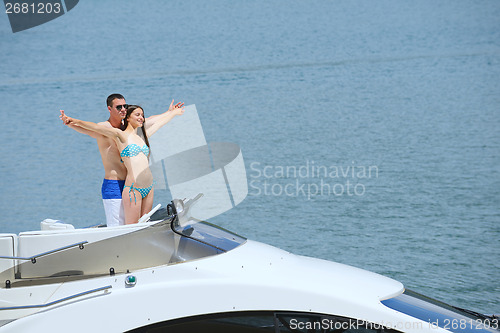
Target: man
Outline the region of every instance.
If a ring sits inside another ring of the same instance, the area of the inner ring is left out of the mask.
[[[120,153],[114,140],[92,131],[87,130],[80,127],[71,125],[66,122],[66,117],[61,109],[61,118],[64,124],[69,126],[78,132],[89,135],[97,140],[98,147],[101,157],[105,173],[101,191],[104,205],[107,226],[115,226],[125,224],[124,211],[122,201],[122,193],[127,173],[125,166],[121,161]],[[107,121],[98,123],[98,125],[108,127],[120,128],[127,111],[127,105],[123,96],[115,93],[110,95],[106,101],[108,110],[110,115]],[[146,119],[147,128],[154,124],[156,116],[152,116]],[[170,106],[168,112],[174,108],[181,107],[184,103],[177,103],[174,107],[173,100]]]

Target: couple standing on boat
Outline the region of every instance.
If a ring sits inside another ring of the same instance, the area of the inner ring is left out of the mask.
[[[143,109],[136,105],[127,105],[123,96],[119,94],[112,94],[107,99],[107,105],[110,115],[107,121],[96,123],[84,121],[67,116],[62,109],[60,117],[64,124],[81,133],[86,134],[96,139],[101,156],[105,172],[102,188],[102,194],[106,218],[107,226],[115,226],[119,225],[137,223],[140,217],[152,210],[154,192],[153,185],[153,177],[149,167],[149,155],[150,151],[148,137],[150,136],[176,116],[184,113],[184,103],[171,103],[169,109],[163,113],[145,118]],[[122,201],[122,195],[126,199]]]

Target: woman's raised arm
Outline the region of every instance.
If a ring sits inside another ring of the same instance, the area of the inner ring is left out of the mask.
[[[170,106],[169,110],[161,114],[154,116],[148,118],[149,125],[147,128],[147,133],[148,137],[155,133],[157,130],[166,124],[176,116],[184,114],[184,108],[183,103],[179,103],[173,106],[173,100]]]
[[[60,117],[64,124],[69,125],[77,126],[82,128],[102,135],[110,138],[120,140],[118,141],[123,142],[123,137],[121,134],[122,130],[110,127],[101,126],[95,123],[72,118],[66,115],[62,109]]]

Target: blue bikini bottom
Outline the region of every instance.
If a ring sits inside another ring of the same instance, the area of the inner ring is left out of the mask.
[[[135,192],[132,190],[134,190],[138,191],[141,195],[142,198],[145,198],[149,193],[153,187],[153,184],[146,188],[142,188],[134,187],[134,183],[133,183],[129,186],[124,186],[124,189],[128,187],[129,189],[129,197],[131,202],[131,191],[134,195],[135,203],[137,202]]]

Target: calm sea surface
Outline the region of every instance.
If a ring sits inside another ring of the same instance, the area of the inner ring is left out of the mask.
[[[211,221],[240,234],[300,254],[328,259],[374,271],[401,281],[407,287],[455,305],[487,313],[500,313],[500,19],[500,1],[338,1],[332,0],[222,1],[84,1],[60,18],[24,32],[12,34],[6,14],[0,14],[0,99],[2,103],[0,158],[0,233],[39,229],[39,222],[46,218],[60,219],[79,227],[104,222],[100,190],[103,172],[95,141],[62,126],[57,116],[60,108],[73,116],[98,122],[107,119],[105,99],[110,93],[121,92],[130,103],[142,105],[148,115],[165,111],[172,98],[197,106],[207,141],[226,141],[240,144],[248,174],[249,196],[238,206]],[[157,191],[156,202],[169,202],[169,194]]]

